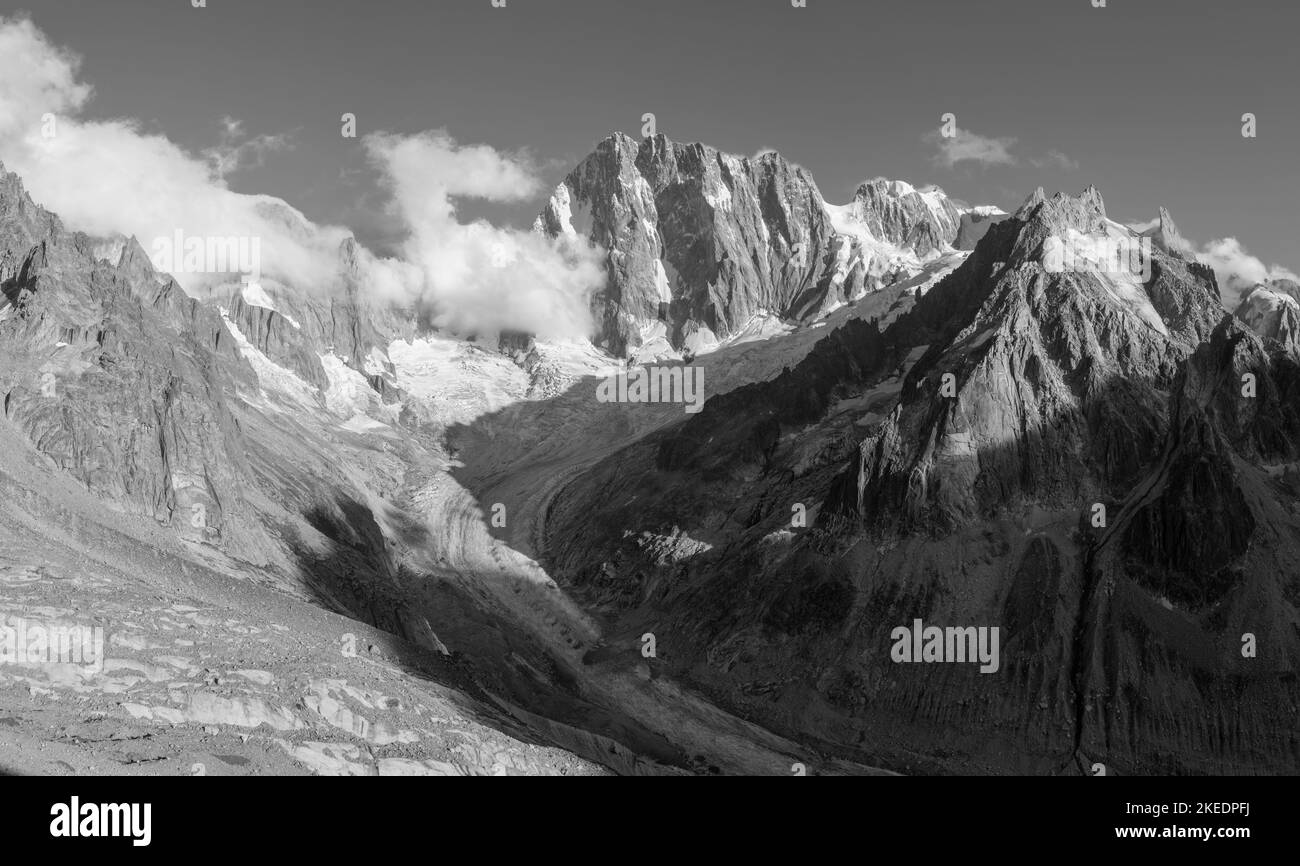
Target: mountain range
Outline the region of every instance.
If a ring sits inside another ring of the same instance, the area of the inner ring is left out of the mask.
[[[199,300],[155,268],[137,238],[94,238],[67,228],[0,167],[1,526],[12,542],[0,562],[5,616],[105,620],[112,656],[98,673],[32,663],[0,671],[0,687],[16,736],[0,762],[21,772],[93,772],[89,750],[40,750],[60,724],[118,737],[119,769],[133,766],[146,733],[151,761],[316,773],[787,773],[795,762],[823,772],[1110,774],[1296,772],[1300,647],[1300,292],[1285,280],[1254,287],[1233,314],[1224,308],[1213,271],[1196,261],[1167,211],[1143,234],[1110,219],[1097,189],[1073,196],[1034,191],[1014,214],[959,203],[937,188],[881,179],[863,182],[848,205],[827,204],[809,172],[774,153],[739,158],[703,145],[615,135],[600,142],[544,203],[535,232],[583,237],[599,248],[608,280],[590,300],[596,329],[588,342],[439,332],[420,312],[375,301],[350,239],[337,250],[340,289],[231,281]],[[993,673],[963,664],[899,664],[890,635],[916,622],[999,631],[1001,660]],[[708,400],[697,415],[670,404],[599,403],[597,383],[622,364],[702,367]],[[1066,237],[1151,245],[1149,273],[1051,266],[1049,248]]]
[[[990,224],[1005,216],[997,208],[958,206],[936,187],[918,191],[907,182],[878,179],[861,185],[848,206],[828,205],[808,172],[772,151],[753,158],[734,157],[701,144],[677,144],[660,135],[638,140],[618,133],[604,140],[558,185],[534,227],[550,235],[573,234],[587,239],[606,252],[607,286],[592,299],[599,327],[594,342],[616,354],[649,358],[709,351],[744,329],[755,317],[770,316],[798,323],[814,322],[827,312],[920,271],[922,264],[958,249],[970,250]]]

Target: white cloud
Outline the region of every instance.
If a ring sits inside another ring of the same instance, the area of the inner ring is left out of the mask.
[[[1010,152],[1019,140],[1014,137],[991,137],[981,135],[955,126],[953,135],[947,137],[940,131],[931,131],[923,136],[923,141],[937,146],[938,150],[932,160],[938,165],[950,169],[963,162],[972,162],[985,166],[1017,164],[1018,158]],[[1066,171],[1076,171],[1080,164],[1061,150],[1051,148],[1043,157],[1029,158],[1029,163],[1036,168],[1050,168]]]
[[[340,244],[352,234],[344,227],[316,225],[280,198],[233,193],[224,180],[229,173],[289,144],[286,136],[247,136],[239,121],[224,117],[220,143],[196,155],[129,119],[91,120],[82,116],[93,89],[78,80],[80,59],[50,42],[28,19],[0,17],[0,161],[21,176],[34,199],[59,215],[69,227],[97,236],[134,235],[150,253],[157,238],[240,237],[260,239],[261,274],[305,290],[327,292],[340,285]],[[358,256],[364,289],[393,302],[423,305],[437,322],[464,332],[515,328],[550,336],[584,336],[591,327],[586,300],[605,275],[592,249],[561,246],[529,233],[494,228],[483,221],[463,225],[456,219],[455,200],[463,196],[510,202],[538,194],[542,187],[529,161],[485,147],[460,147],[442,132],[413,136],[375,135],[366,140],[367,151],[385,175],[396,211],[409,231],[404,260],[381,259],[362,249]],[[174,274],[191,294],[236,278],[236,274],[212,275]],[[43,136],[45,114],[56,115],[55,136]]]
[[[501,202],[525,200],[542,191],[541,181],[528,160],[484,146],[461,146],[441,131],[405,136],[377,132],[363,140],[372,161],[380,169],[393,196],[394,207],[410,234],[402,246],[403,258],[421,272],[417,299],[432,312],[436,324],[458,332],[528,330],[544,337],[589,336],[593,328],[588,304],[592,293],[603,285],[605,277],[599,258],[585,240],[564,238],[554,241],[542,234],[495,227],[483,221],[462,224],[456,217],[456,199],[469,197]]]
[[[20,124],[38,125],[41,113],[50,112],[58,114],[79,109],[91,98],[92,88],[76,81],[80,61],[77,57],[50,44],[28,19],[9,19],[0,17],[0,57],[5,73],[0,79],[0,132],[11,133],[14,127]],[[32,111],[40,111],[33,117]]]
[[[1213,241],[1203,246],[1196,256],[1198,260],[1212,268],[1215,272],[1225,306],[1234,310],[1244,295],[1254,286],[1267,281],[1281,279],[1300,280],[1298,276],[1287,268],[1276,265],[1268,266],[1263,261],[1249,253],[1236,238],[1228,238]]]
[[[946,168],[952,168],[957,164],[963,162],[975,162],[981,165],[1015,165],[1016,159],[1010,152],[1010,148],[1017,142],[1017,138],[994,138],[982,136],[967,130],[954,127],[954,136],[944,136],[940,131],[933,131],[922,137],[925,142],[938,145],[938,152],[933,159],[936,163]]]
[[[150,253],[157,238],[170,238],[179,230],[187,237],[236,237],[260,239],[263,273],[309,289],[328,287],[338,280],[338,246],[350,234],[342,228],[317,226],[281,200],[267,196],[240,195],[228,189],[222,175],[253,152],[268,148],[267,137],[238,145],[232,137],[243,133],[236,122],[228,122],[222,144],[201,157],[191,154],[162,135],[144,132],[132,119],[89,120],[82,117],[93,88],[78,81],[80,59],[51,43],[28,19],[0,19],[0,156],[8,169],[20,175],[34,199],[58,215],[72,228],[95,236],[134,235]],[[185,273],[174,275],[188,291],[197,292],[214,283],[236,279],[234,272],[220,275]],[[54,115],[53,137],[44,121],[47,115]]]
[[[1300,281],[1296,274],[1281,265],[1267,265],[1259,258],[1251,254],[1237,238],[1231,237],[1211,241],[1199,247],[1184,239],[1185,251],[1192,258],[1208,266],[1214,271],[1224,305],[1229,309],[1235,309],[1241,299],[1255,286],[1272,280],[1285,279]],[[1124,223],[1129,229],[1139,234],[1145,233],[1159,226],[1161,218],[1157,217],[1150,220]]]
[[[1060,150],[1052,149],[1041,159],[1031,159],[1031,164],[1037,168],[1054,168],[1066,171],[1075,171],[1080,167],[1078,162]]]
[[[277,151],[286,150],[292,146],[288,134],[247,136],[241,121],[227,116],[222,119],[222,129],[221,144],[204,150],[204,156],[211,166],[214,174],[223,178],[242,168],[262,165],[266,155]]]

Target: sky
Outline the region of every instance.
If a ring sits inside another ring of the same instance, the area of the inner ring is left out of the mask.
[[[473,246],[463,224],[476,216],[525,230],[553,185],[601,139],[617,130],[639,136],[643,113],[655,113],[659,133],[745,155],[772,148],[811,171],[829,202],[848,202],[859,182],[877,175],[939,185],[959,200],[1013,209],[1036,187],[1074,192],[1096,184],[1115,220],[1149,221],[1163,205],[1197,246],[1236,239],[1226,254],[1254,254],[1264,266],[1300,271],[1297,224],[1300,55],[1294,49],[1300,6],[1275,0],[1105,0],[943,0],[809,0],[803,9],[786,0],[507,0],[504,9],[483,0],[211,0],[201,9],[186,0],[0,0],[0,16],[26,14],[35,30],[75,68],[75,83],[58,82],[67,113],[111,139],[123,133],[164,138],[180,152],[218,169],[224,190],[282,197],[320,225],[346,227],[381,256],[396,253],[408,264],[450,238]],[[539,270],[558,292],[590,280],[589,263],[576,253]],[[954,141],[934,135],[949,113],[962,133]],[[358,137],[342,137],[340,117],[356,114]],[[1243,113],[1256,116],[1257,137],[1242,137]],[[433,184],[435,207],[418,201],[420,183]],[[12,142],[0,135],[0,158],[13,168]],[[421,155],[440,166],[434,174],[416,164]],[[78,82],[94,91],[69,97]],[[12,98],[27,113],[39,105]]]

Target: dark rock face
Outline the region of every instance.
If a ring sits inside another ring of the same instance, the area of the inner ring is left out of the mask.
[[[298,374],[304,381],[321,389],[329,388],[329,381],[315,347],[303,333],[300,326],[296,326],[277,311],[247,302],[242,292],[237,292],[230,300],[229,317],[249,342],[274,362]]]
[[[288,290],[273,290],[278,311],[248,302],[237,285],[230,297],[201,302],[189,297],[171,277],[158,273],[134,238],[106,244],[66,230],[58,219],[32,202],[16,176],[0,174],[0,354],[0,382],[5,418],[52,468],[65,472],[114,509],[153,518],[184,536],[260,562],[276,547],[264,531],[268,509],[277,522],[336,494],[358,495],[345,481],[334,476],[328,457],[318,466],[286,469],[268,458],[271,450],[285,448],[280,430],[249,411],[243,396],[259,394],[259,382],[222,315],[266,356],[322,391],[330,386],[320,355],[333,350],[363,375],[384,402],[403,401],[384,351],[394,335],[413,333],[415,325],[399,311],[380,310],[362,301],[354,281],[337,297],[317,297]],[[294,443],[301,453],[308,448],[299,429]]]
[[[406,623],[412,600],[398,584],[391,545],[378,536],[369,503],[391,492],[402,472],[429,459],[421,448],[388,431],[382,444],[341,425],[318,391],[316,401],[269,395],[234,329],[251,336],[250,345],[313,385],[328,385],[320,356],[333,350],[359,371],[384,402],[405,402],[382,352],[387,335],[415,329],[402,311],[381,310],[364,301],[354,281],[336,297],[317,297],[279,287],[252,292],[261,301],[270,296],[279,313],[237,294],[199,303],[168,276],[157,273],[134,239],[103,242],[66,230],[58,219],[32,202],[15,176],[0,173],[0,390],[5,448],[0,450],[0,485],[27,510],[91,547],[113,537],[112,523],[139,529],[141,516],[162,525],[142,530],[167,545],[183,539],[185,554],[349,613],[419,642],[418,616]],[[79,526],[67,502],[83,509],[90,500],[104,518]],[[384,414],[393,426],[412,420],[405,407]]]
[[[619,133],[605,140],[563,182],[537,220],[536,229],[553,236],[570,233],[587,238],[607,252],[608,284],[593,300],[599,343],[621,356],[641,345],[648,332],[660,326],[673,347],[695,352],[742,329],[756,314],[767,313],[798,320],[812,319],[824,309],[878,287],[899,269],[890,252],[915,261],[950,249],[958,234],[962,213],[938,190],[921,193],[901,182],[875,181],[862,185],[850,206],[828,208],[810,173],[772,152],[753,158],[736,157],[699,144],[677,144],[660,135],[639,141]]]
[[[1160,461],[1130,495],[1114,526],[1094,544],[1091,566],[1094,589],[1087,602],[1087,630],[1081,633],[1079,676],[1082,750],[1121,756],[1125,764],[1156,769],[1193,768],[1220,771],[1241,767],[1261,772],[1294,773],[1297,758],[1294,717],[1297,652],[1296,603],[1300,601],[1296,461],[1300,454],[1300,367],[1284,353],[1269,350],[1236,323],[1226,320],[1183,365],[1173,391],[1170,423]],[[1243,649],[1247,636],[1270,647],[1249,658]],[[1242,376],[1257,376],[1257,395],[1244,397]],[[1176,745],[1175,754],[1154,754],[1153,741]]]
[[[1154,245],[1163,252],[1169,255],[1179,257],[1187,257],[1192,247],[1184,238],[1166,208],[1160,207],[1156,223],[1144,232],[1143,236],[1152,239]]]
[[[952,246],[959,233],[962,214],[939,190],[921,192],[902,182],[877,179],[860,185],[850,206],[852,214],[875,238],[899,247],[910,248],[923,257]]]
[[[56,467],[75,477],[88,489],[132,512],[147,515],[197,539],[220,544],[232,526],[226,514],[237,507],[244,493],[244,444],[224,399],[225,390],[254,380],[218,314],[187,297],[173,281],[156,275],[136,242],[127,243],[116,266],[96,259],[91,239],[65,230],[59,220],[34,204],[13,174],[0,181],[0,260],[10,263],[3,272],[4,305],[0,312],[1,387],[6,418]]]
[[[736,711],[828,751],[907,771],[1084,772],[1096,761],[1116,772],[1296,772],[1300,767],[1295,717],[1300,659],[1300,493],[1297,364],[1225,315],[1212,272],[1156,245],[1150,275],[1045,268],[1043,251],[1052,237],[1114,233],[1098,192],[1073,198],[1035,193],[1014,216],[990,226],[969,259],[882,333],[873,323],[850,322],[779,379],[712,398],[698,416],[618,454],[569,485],[551,512],[552,570],[620,628],[655,632],[666,667]],[[917,619],[937,626],[1000,628],[1002,664],[994,674],[963,664],[899,664],[890,657],[891,633]],[[1247,632],[1270,647],[1255,658],[1241,654]]]
[[[678,145],[659,135],[640,142],[618,134],[606,140],[565,181],[539,219],[539,226],[552,235],[569,232],[585,235],[609,252],[609,286],[597,301],[603,337],[617,354],[640,343],[642,325],[663,320],[680,342],[688,326],[707,328],[715,334],[729,334],[760,310],[787,311],[802,292],[813,288],[825,274],[832,232],[812,176],[771,153],[755,160],[734,158],[702,145]]]

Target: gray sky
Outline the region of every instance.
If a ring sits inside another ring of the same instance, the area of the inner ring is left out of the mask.
[[[219,140],[222,116],[237,118],[249,135],[291,134],[292,146],[228,177],[234,190],[281,195],[315,220],[351,226],[370,244],[392,235],[359,142],[339,136],[339,115],[355,111],[361,132],[444,129],[459,142],[528,150],[555,182],[600,139],[616,129],[638,135],[643,112],[655,112],[661,133],[743,154],[771,147],[811,170],[828,201],[846,202],[859,180],[879,175],[935,184],[965,201],[1013,207],[1035,186],[1076,191],[1095,183],[1116,220],[1146,220],[1165,204],[1188,237],[1200,243],[1233,235],[1264,261],[1300,271],[1297,226],[1300,56],[1294,48],[1300,5],[1272,0],[1111,0],[1100,10],[1089,0],[808,0],[808,8],[792,9],[789,0],[510,0],[504,10],[478,0],[209,0],[207,9],[192,9],[189,0],[30,0],[26,4],[0,0],[0,13],[26,11],[51,41],[82,56],[81,78],[96,87],[87,118],[132,117],[197,153]],[[1009,164],[936,163],[937,145],[921,140],[950,111],[963,130],[1008,143]],[[533,200],[492,215],[525,223],[541,202]],[[1258,115],[1258,139],[1241,137],[1241,115]]]

